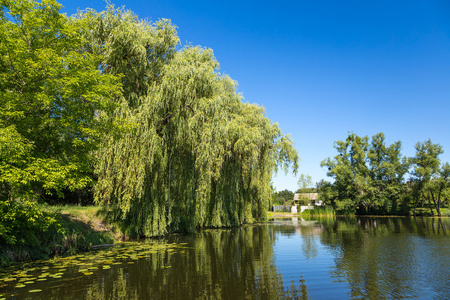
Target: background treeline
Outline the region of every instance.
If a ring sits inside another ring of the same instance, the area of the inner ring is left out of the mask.
[[[390,145],[386,145],[384,133],[375,134],[370,141],[367,136],[363,137],[350,133],[345,141],[337,141],[334,146],[338,153],[333,159],[328,158],[320,164],[328,169],[327,175],[334,179],[333,183],[322,182],[319,187],[320,196],[328,205],[332,205],[338,213],[349,214],[417,214],[419,209],[428,208],[431,215],[442,215],[441,207],[448,205],[450,194],[450,166],[448,162],[442,163],[438,156],[444,152],[440,144],[433,144],[430,140],[423,142],[418,142],[415,146],[416,153],[414,157],[407,158],[401,155],[401,142],[398,141]]]
[[[29,0],[14,1],[2,0],[0,4],[0,202],[0,244],[27,244],[30,239],[18,239],[19,229],[35,235],[51,225],[58,229],[56,216],[41,213],[36,202],[94,204],[105,204],[109,217],[129,236],[153,236],[175,231],[189,231],[201,227],[229,226],[265,219],[269,199],[272,172],[280,168],[297,168],[298,156],[289,137],[281,134],[279,127],[267,118],[262,107],[244,102],[236,90],[236,82],[219,72],[219,65],[210,49],[194,46],[180,48],[176,28],[169,20],[150,22],[141,20],[132,12],[110,6],[101,13],[88,9],[70,17],[59,13],[61,5],[52,0],[33,1]]]

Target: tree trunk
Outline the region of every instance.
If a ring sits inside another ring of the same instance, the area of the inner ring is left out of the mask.
[[[434,216],[433,208],[432,207],[430,198],[430,194],[428,194],[427,199],[428,197],[428,202],[432,217],[433,216]]]
[[[437,212],[438,216],[441,216],[439,202],[439,200],[437,204],[434,197],[434,195],[431,191],[431,196],[435,207]]]
[[[417,195],[414,206],[413,215],[416,216],[416,208],[418,203],[419,197],[418,195]]]

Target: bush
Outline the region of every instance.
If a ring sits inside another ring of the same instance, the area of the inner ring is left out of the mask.
[[[44,205],[38,205],[33,202],[0,201],[0,266],[19,261],[27,261],[39,259],[46,259],[56,255],[74,254],[80,251],[86,251],[92,249],[92,245],[97,245],[114,243],[114,239],[108,231],[95,231],[90,224],[77,219],[74,215],[78,212],[94,211],[98,210],[97,208],[91,209],[91,207],[67,207],[71,213],[61,214],[61,207],[57,207]]]
[[[12,201],[0,201],[0,246],[13,245],[30,246],[35,247],[39,245],[41,234],[48,231],[63,233],[63,231],[60,223],[61,221],[57,214],[49,213],[42,211],[35,202],[27,201],[22,202]]]
[[[13,261],[30,260],[44,258],[48,258],[52,251],[51,250],[54,240],[63,238],[64,232],[59,215],[52,213],[44,212],[35,202],[27,201],[8,201],[0,201],[0,265],[6,265]]]

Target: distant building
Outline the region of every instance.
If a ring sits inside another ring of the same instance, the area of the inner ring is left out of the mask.
[[[294,195],[294,199],[293,199],[296,204],[300,204],[301,201],[305,201],[306,199],[306,203],[307,205],[318,206],[322,206],[323,204],[322,200],[319,200],[318,198],[319,194],[317,193],[297,193],[295,194]]]

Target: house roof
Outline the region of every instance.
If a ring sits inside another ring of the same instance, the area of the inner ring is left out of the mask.
[[[309,200],[318,200],[318,193],[298,193],[294,194],[294,201],[299,201],[301,197],[302,198],[305,198]]]

